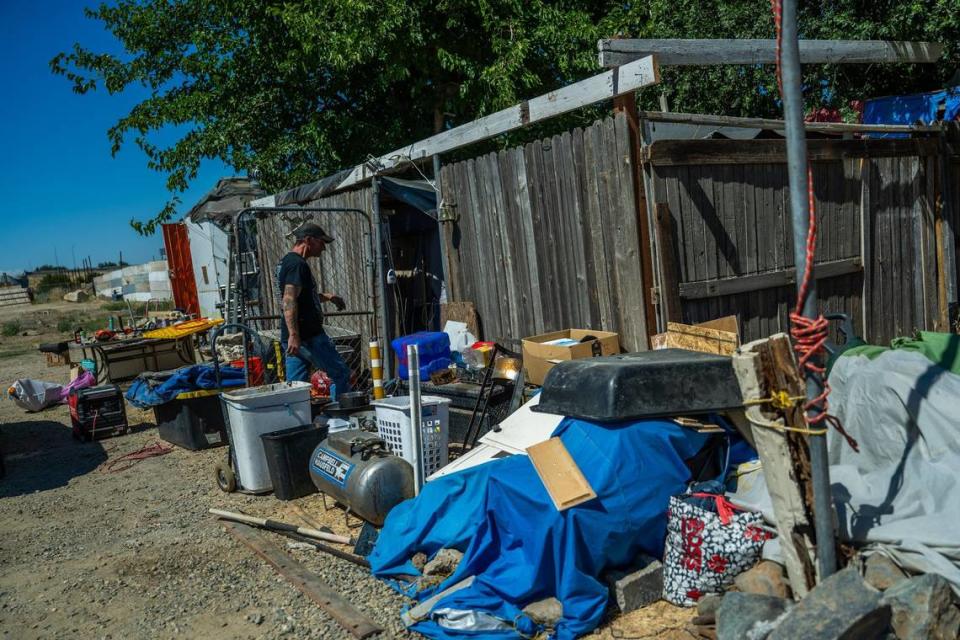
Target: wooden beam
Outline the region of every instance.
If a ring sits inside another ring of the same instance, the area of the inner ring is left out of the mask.
[[[580,108],[655,84],[659,82],[659,70],[657,62],[652,56],[647,56],[594,76],[513,106],[398,149],[355,167],[331,192],[342,190],[366,181],[373,176],[421,159],[455,150]],[[250,206],[274,206],[278,196],[269,196],[253,202]]]
[[[227,532],[271,565],[289,582],[317,604],[346,630],[359,640],[384,631],[355,608],[352,604],[310,572],[301,564],[270,542],[265,534],[248,525],[235,522],[222,521],[221,524]]]
[[[638,115],[635,92],[631,91],[614,99],[614,111],[624,113],[629,127],[631,176],[635,195],[636,223],[638,229],[642,280],[641,297],[645,311],[646,327],[645,347],[649,349],[651,337],[656,333],[656,310],[650,295],[653,288],[654,272],[648,208],[642,175],[642,165],[640,161],[642,150],[639,127],[640,123]]]
[[[641,111],[638,116],[645,121],[684,124],[713,127],[729,127],[766,129],[778,131],[784,130],[784,120],[703,114],[651,111]],[[940,126],[928,125],[900,125],[878,124],[806,122],[805,130],[826,133],[909,133],[940,130]]]
[[[786,163],[786,140],[756,140],[700,139],[694,140],[658,140],[643,149],[643,160],[657,166],[729,164],[762,163]],[[884,157],[910,155],[927,156],[939,153],[938,142],[934,137],[913,139],[840,140],[807,140],[808,157],[811,161],[834,160],[855,157]]]
[[[803,429],[806,425],[800,406],[795,405],[783,411],[766,404],[751,404],[746,407],[744,416],[750,425],[754,445],[760,458],[777,525],[785,565],[794,597],[798,599],[806,595],[815,584],[816,543],[814,533],[809,447],[804,435],[783,428]],[[793,396],[804,395],[804,382],[797,371],[788,336],[777,334],[743,345],[732,359],[744,399],[770,398],[776,392],[784,391]]]
[[[796,284],[796,268],[792,268],[766,273],[726,278],[711,281],[684,283],[679,285],[679,298],[684,299],[699,299],[731,295],[791,285]],[[861,272],[863,268],[861,259],[859,257],[822,263],[815,266],[814,274],[817,279],[822,279]]]
[[[616,67],[646,56],[655,55],[661,65],[681,66],[692,65],[737,65],[776,64],[776,41],[772,39],[603,39],[598,42],[600,67]],[[940,43],[918,42],[835,40],[800,40],[800,62],[806,64],[934,63],[941,57],[944,47]]]

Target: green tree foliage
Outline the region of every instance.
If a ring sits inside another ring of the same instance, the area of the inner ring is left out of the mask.
[[[145,152],[149,168],[165,173],[172,198],[154,220],[131,223],[145,234],[171,215],[203,159],[218,158],[240,171],[258,170],[263,185],[269,192],[300,184],[434,133],[596,73],[596,39],[603,37],[772,38],[773,22],[767,0],[649,0],[641,4],[595,0],[217,0],[120,0],[86,11],[114,35],[125,53],[121,56],[93,51],[79,44],[51,60],[51,70],[68,78],[78,93],[101,88],[116,94],[135,84],[146,87],[151,93],[108,131],[114,153],[131,141]],[[957,66],[960,35],[960,0],[826,0],[801,3],[802,37],[819,38],[934,40],[949,45],[940,65],[807,67],[808,106],[844,106],[849,99],[935,89],[947,83]],[[642,105],[653,109],[662,91],[674,110],[735,115],[776,116],[779,112],[772,66],[664,69],[662,86],[642,92]],[[156,132],[171,127],[181,136],[167,147],[156,143]],[[553,126],[568,126],[569,118]]]
[[[828,107],[846,111],[850,101],[882,96],[924,92],[960,83],[955,75],[960,67],[960,0],[810,0],[799,3],[800,37],[808,39],[891,40],[940,42],[946,46],[939,64],[889,65],[804,65],[805,104],[809,108]],[[773,65],[752,66],[680,67],[663,69],[660,86],[644,91],[643,106],[654,109],[660,92],[666,93],[670,108],[674,111],[760,117],[778,117],[782,114]],[[631,37],[680,38],[772,38],[776,32],[768,0],[650,0],[642,5],[623,13],[612,27],[621,33],[642,34]]]
[[[219,158],[241,171],[257,169],[264,187],[272,191],[302,183],[425,136],[448,123],[461,123],[590,74],[596,67],[595,41],[607,2],[524,0],[321,0],[306,2],[267,0],[122,0],[86,11],[113,33],[128,54],[119,56],[94,52],[79,45],[51,60],[52,71],[65,75],[80,94],[101,87],[114,94],[139,83],[152,93],[108,131],[115,153],[130,139],[146,153],[149,167],[168,174],[167,187],[173,194],[184,191],[204,158]],[[186,131],[176,143],[162,148],[151,142],[151,134],[171,124]],[[172,199],[155,221],[133,225],[144,233],[153,231],[157,221],[170,217],[179,201]]]

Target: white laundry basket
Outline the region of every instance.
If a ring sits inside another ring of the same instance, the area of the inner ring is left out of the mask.
[[[299,426],[311,423],[310,395],[310,383],[297,381],[239,389],[221,394],[229,431],[229,441],[238,483],[243,490],[254,493],[268,492],[273,488],[261,439],[262,434],[286,428]]]
[[[448,450],[449,410],[450,399],[434,396],[421,396],[422,416],[422,437],[423,449],[421,453],[424,475],[426,477],[445,466],[449,460]],[[413,464],[413,434],[410,416],[410,397],[390,397],[371,402],[375,408],[379,435],[394,454]]]

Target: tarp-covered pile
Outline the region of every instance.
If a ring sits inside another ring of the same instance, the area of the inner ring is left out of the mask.
[[[596,628],[608,603],[608,588],[599,578],[604,569],[628,565],[640,552],[662,558],[669,497],[685,491],[691,474],[684,462],[701,450],[708,437],[668,421],[654,420],[607,425],[566,418],[555,431],[595,492],[598,498],[558,512],[529,458],[518,454],[428,482],[418,498],[398,505],[388,517],[370,559],[374,575],[392,580],[398,590],[412,590],[404,578],[418,573],[409,560],[417,551],[432,556],[442,548],[454,548],[465,553],[455,573],[440,585],[415,594],[422,601],[465,578],[474,577],[473,584],[439,600],[427,618],[412,628],[435,639],[467,633],[474,638],[513,638],[536,631],[535,624],[522,614],[523,606],[551,596],[561,601],[564,613],[555,630],[557,638],[573,638]]]
[[[914,573],[937,573],[949,580],[960,594],[960,411],[960,335],[923,332],[915,339],[898,338],[890,348],[866,346],[851,348],[836,360],[831,372],[831,411],[840,418],[847,432],[859,442],[860,452],[854,452],[837,432],[831,430],[828,441],[831,485],[839,517],[839,535],[845,540],[869,544],[871,548],[889,555],[902,567]],[[767,519],[773,522],[773,511],[761,478],[749,493],[738,497],[741,504],[762,510]]]
[[[141,374],[131,385],[125,398],[138,408],[148,408],[171,401],[180,393],[229,387],[242,386],[246,384],[244,369],[232,367],[220,367],[220,383],[218,387],[214,366],[207,364],[190,366],[167,372]]]

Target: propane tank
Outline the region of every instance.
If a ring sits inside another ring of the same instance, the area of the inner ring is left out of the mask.
[[[309,470],[312,481],[321,493],[328,495],[348,508],[352,513],[376,526],[381,526],[390,510],[399,503],[414,496],[413,468],[408,462],[390,453],[384,441],[375,434],[355,429],[350,429],[331,434],[319,444],[312,454]]]

